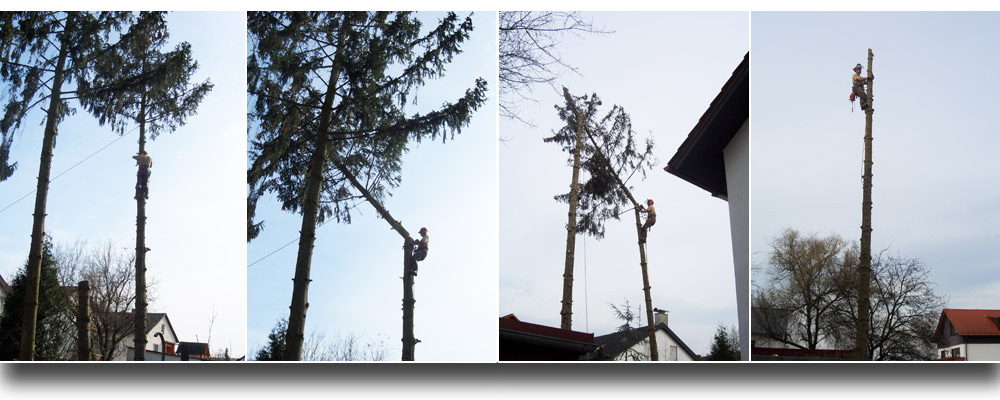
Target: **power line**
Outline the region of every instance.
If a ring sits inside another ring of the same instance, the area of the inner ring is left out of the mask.
[[[291,241],[273,251],[251,263],[247,265],[248,270],[252,266],[260,262],[274,254],[293,243],[297,242],[300,238],[296,238]],[[318,229],[330,221],[328,219],[317,225],[315,229]]]
[[[64,174],[68,172],[92,157],[123,138],[138,128],[138,126],[121,135],[117,138],[81,160],[65,170],[61,172],[54,177],[49,179],[49,184],[50,184]],[[17,200],[0,210],[0,213],[8,209],[33,193],[37,192],[37,189],[34,189],[24,195]]]

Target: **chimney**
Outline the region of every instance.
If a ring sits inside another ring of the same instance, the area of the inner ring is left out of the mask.
[[[655,324],[661,324],[668,325],[668,318],[667,311],[656,308],[654,308],[655,314],[654,319]]]

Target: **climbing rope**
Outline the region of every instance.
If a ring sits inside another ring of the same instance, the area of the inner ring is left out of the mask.
[[[81,164],[123,138],[138,128],[138,125],[136,127],[124,133],[117,138],[81,160],[65,170],[56,175],[56,176],[49,179],[49,183],[51,186],[51,183],[63,175]],[[0,210],[1,213],[37,191],[35,188],[17,200]]]

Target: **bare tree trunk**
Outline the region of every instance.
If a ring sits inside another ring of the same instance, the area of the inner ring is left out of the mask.
[[[578,192],[578,186],[580,163],[580,154],[583,141],[583,113],[577,109],[577,120],[578,124],[576,138],[576,145],[574,150],[573,159],[572,179],[570,189],[568,220],[566,228],[567,232],[563,292],[561,304],[561,329],[571,330],[572,320],[572,293],[575,245]]]
[[[78,302],[77,325],[78,334],[77,345],[77,359],[80,361],[90,361],[92,358],[92,351],[90,337],[90,314],[89,301],[90,303],[89,293],[90,289],[88,281],[85,280],[78,283]]]
[[[370,192],[356,178],[343,164],[335,163],[335,165],[350,182],[376,210],[404,240],[403,300],[402,361],[415,361],[415,346],[419,341],[414,336],[414,308],[415,300],[413,295],[414,273],[416,262],[413,256],[414,241],[402,224],[392,216]]]
[[[861,236],[858,287],[858,321],[855,351],[855,359],[860,360],[870,360],[869,354],[868,356],[870,316],[871,248],[872,171],[873,158],[872,139],[873,93],[872,67],[873,55],[872,50],[868,48],[868,79],[865,135],[864,139],[865,149]]]
[[[320,122],[316,135],[316,144],[307,173],[305,190],[302,206],[302,220],[291,303],[286,335],[286,346],[283,361],[299,361],[301,357],[306,312],[308,307],[307,295],[310,278],[311,260],[315,239],[315,233],[321,192],[328,153],[329,141],[328,133],[333,117],[333,104],[341,70],[339,60],[347,33],[350,29],[350,22],[345,20],[338,36],[337,52],[334,56],[334,61],[320,118]]]
[[[631,192],[614,169],[609,160],[603,153],[598,144],[588,130],[587,135],[595,149],[596,154],[604,161],[613,172],[616,182],[632,204],[635,216],[637,232],[637,240],[640,257],[640,264],[642,276],[647,318],[647,329],[650,348],[650,361],[658,361],[658,350],[655,333],[655,325],[653,317],[653,308],[651,300],[651,287],[649,283],[648,272],[645,250],[645,240],[643,239],[642,226],[639,209],[640,205],[634,197]]]
[[[146,186],[144,190],[138,182],[143,178],[137,176],[136,194],[135,198],[137,202],[135,265],[136,271],[135,276],[136,284],[135,289],[136,293],[134,319],[134,361],[145,361],[146,335],[148,331],[146,325],[146,316],[147,310],[145,276],[146,267],[145,262],[146,251],[145,238],[145,225],[146,221],[145,208],[145,194],[148,190],[150,174],[149,167],[146,172],[145,182]],[[145,151],[146,138],[145,133],[145,119],[147,96],[144,88],[141,98],[139,120],[139,155]],[[145,72],[145,57],[143,63],[143,72]]]
[[[68,50],[69,32],[74,29],[74,13],[69,13],[60,42],[60,48],[55,71],[51,83],[52,87],[44,132],[37,183],[35,204],[26,278],[26,291],[23,313],[19,360],[30,361],[34,360],[35,337],[36,329],[44,231],[44,224],[51,163],[57,130],[57,123],[61,109],[61,89]]]

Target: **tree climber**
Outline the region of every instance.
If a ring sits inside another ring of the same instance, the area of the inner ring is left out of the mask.
[[[654,225],[656,221],[656,214],[654,206],[653,207],[654,201],[651,199],[647,199],[647,204],[648,206],[644,208],[640,203],[639,207],[639,211],[648,215],[646,221],[641,228],[640,239],[641,244],[646,242],[646,236],[648,229]]]
[[[854,73],[852,76],[852,92],[850,96],[850,100],[853,104],[856,98],[860,98],[860,104],[863,111],[867,110],[868,106],[868,100],[865,92],[864,85],[868,83],[873,78],[867,78],[860,75],[862,70],[862,66],[859,62],[853,69]]]
[[[422,261],[426,258],[428,250],[429,240],[428,231],[426,227],[422,227],[419,231],[420,236],[421,234],[421,239],[414,242],[416,246],[413,255],[414,260],[413,271],[413,275],[416,276],[417,274],[417,262]]]
[[[148,153],[144,150],[137,155],[131,157],[135,159],[138,166],[136,190],[136,196],[134,197],[137,201],[140,194],[141,193],[147,201],[149,197],[148,185],[152,163],[151,157],[146,154]]]

